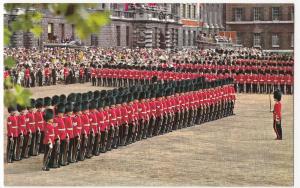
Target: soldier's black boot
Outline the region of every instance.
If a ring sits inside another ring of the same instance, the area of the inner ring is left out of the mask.
[[[106,129],[105,132],[103,136],[103,138],[101,142],[102,142],[101,145],[101,153],[105,153],[107,150],[108,135],[108,131]]]
[[[115,133],[113,141],[113,146],[111,146],[115,149],[117,149],[119,145],[119,126],[116,126],[115,129]]]

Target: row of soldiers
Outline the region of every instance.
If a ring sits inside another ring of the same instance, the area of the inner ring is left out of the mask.
[[[43,170],[49,170],[49,167],[55,168],[92,157],[108,150],[129,144],[133,142],[169,132],[178,129],[187,127],[225,117],[229,115],[233,114],[234,103],[235,99],[234,90],[231,79],[217,80],[212,82],[208,82],[201,78],[191,80],[186,80],[161,84],[155,84],[116,89],[74,94],[57,96],[53,96],[49,106],[49,98],[31,100],[31,105],[28,106],[28,112],[19,108],[21,114],[17,116],[16,109],[9,107],[10,116],[8,118],[8,145],[7,156],[8,162],[20,159],[19,155],[26,157],[37,154],[40,148],[45,148],[45,152]],[[43,120],[28,118],[27,122],[20,122],[21,116],[29,117],[31,113],[33,118],[41,112]],[[24,130],[23,123],[26,125]]]

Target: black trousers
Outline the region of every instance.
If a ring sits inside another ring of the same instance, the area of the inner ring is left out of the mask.
[[[278,123],[277,124],[275,120],[274,119],[273,126],[273,127],[277,137],[277,139],[280,139],[281,141],[282,137],[282,132],[281,121]]]

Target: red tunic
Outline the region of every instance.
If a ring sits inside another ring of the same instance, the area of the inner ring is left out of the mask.
[[[26,118],[28,119],[26,126],[28,132],[29,131],[33,133],[36,131],[35,121],[35,117],[33,112],[29,112],[26,114]]]
[[[82,121],[80,116],[76,115],[74,116],[73,117],[73,132],[74,136],[79,136],[79,138],[82,132]]]
[[[60,117],[59,118],[58,116],[54,118],[54,123],[53,123],[55,131],[55,134],[56,138],[60,138],[60,140],[65,140],[66,138],[66,130],[64,122],[64,118]]]
[[[95,134],[98,133],[98,128],[97,117],[95,112],[90,112],[89,115],[90,126],[90,130],[94,132]]]
[[[45,124],[43,117],[43,112],[39,111],[36,111],[34,115],[35,117],[35,125],[36,129],[40,129],[38,130],[43,131],[44,129],[44,122]]]
[[[104,111],[98,111],[96,115],[97,116],[98,128],[99,129],[100,127],[100,131],[103,132],[105,131],[106,126],[105,122],[105,118],[106,118],[104,114]]]
[[[274,104],[273,119],[276,121],[281,121],[281,105],[280,101],[278,101]]]
[[[7,136],[16,137],[18,137],[18,117],[16,116],[10,116],[12,115],[8,116],[7,121]]]
[[[30,76],[30,69],[28,67],[25,71],[25,78],[29,78]]]
[[[18,117],[18,133],[20,134],[22,133],[23,135],[27,135],[26,124],[27,123],[26,120],[26,115],[24,114],[20,114]]]
[[[48,144],[49,140],[53,145],[55,138],[55,132],[54,125],[51,123],[45,123],[45,134],[43,142],[43,144]]]
[[[91,134],[90,133],[90,125],[89,118],[88,114],[83,113],[81,116],[82,123],[83,129],[83,133],[87,135]]]
[[[74,137],[73,122],[72,117],[68,115],[65,115],[64,119],[64,123],[66,128],[66,132],[71,140],[72,137],[73,139]]]
[[[65,67],[64,70],[64,75],[66,78],[69,74],[69,71],[67,67]]]

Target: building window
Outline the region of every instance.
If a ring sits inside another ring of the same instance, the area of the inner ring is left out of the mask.
[[[290,15],[290,20],[292,20],[293,22],[294,18],[294,7],[291,7],[290,12],[291,10]]]
[[[236,8],[235,11],[235,21],[242,21],[243,9],[241,8]]]
[[[186,37],[185,30],[183,30],[183,38],[182,36],[183,40],[183,46],[185,46],[186,41]]]
[[[186,16],[186,6],[187,5],[183,4],[183,8],[182,17],[185,18]]]
[[[279,20],[279,14],[280,8],[278,7],[273,7],[272,10],[272,20]]]
[[[158,35],[157,31],[157,27],[155,27],[154,30],[154,48],[157,48],[157,35]]]
[[[196,46],[196,31],[193,31],[193,45]]]
[[[178,29],[175,30],[176,32],[175,36],[176,35],[175,39],[177,43],[177,46],[179,46],[179,30]]]
[[[252,19],[255,21],[260,21],[261,19],[261,8],[254,8],[253,11],[254,18]]]
[[[202,17],[202,7],[203,6],[199,5],[199,18],[201,21]]]
[[[65,38],[65,26],[64,28],[65,25],[64,24],[60,24],[61,30],[61,42],[64,42]]]
[[[195,20],[196,16],[196,5],[193,5],[193,17]]]
[[[188,33],[188,46],[191,46],[191,31],[187,31]]]
[[[279,47],[279,38],[278,34],[272,34],[272,47]]]
[[[186,17],[191,18],[191,5],[188,5],[188,11],[187,12],[188,16]]]
[[[106,4],[102,3],[102,9],[105,9],[105,5]]]
[[[129,46],[129,26],[126,26],[126,46]]]
[[[254,33],[253,42],[253,47],[261,47],[261,37],[260,33]]]
[[[237,32],[236,43],[240,45],[242,44],[242,33],[241,32]]]
[[[292,33],[291,36],[291,47],[294,47],[294,33]]]
[[[116,26],[117,40],[117,46],[120,46],[121,41],[121,37],[120,34],[121,36],[120,30],[120,26]]]
[[[48,40],[54,40],[54,30],[53,23],[48,23]]]

